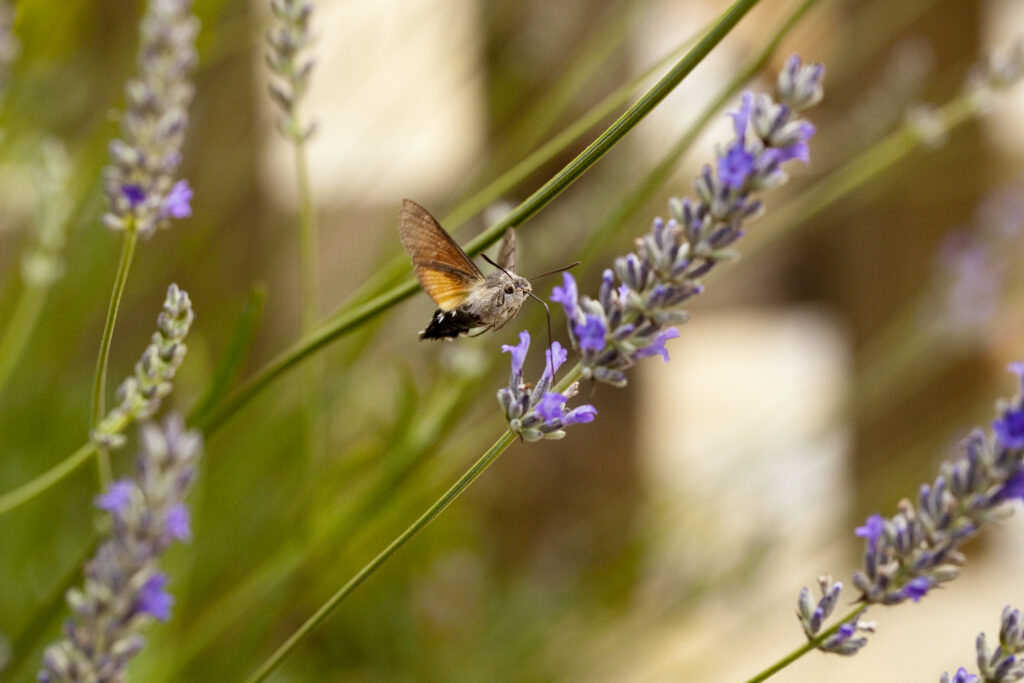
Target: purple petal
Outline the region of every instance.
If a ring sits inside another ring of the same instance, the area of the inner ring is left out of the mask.
[[[755,170],[755,157],[746,150],[742,140],[738,140],[729,147],[725,155],[717,159],[717,172],[720,182],[724,185],[731,188],[741,188],[746,183],[747,179]]]
[[[738,109],[728,113],[733,119],[735,133],[741,145],[745,138],[745,134],[748,124],[753,104],[753,94],[749,92],[744,92],[741,97],[741,103]]]
[[[916,602],[920,601],[935,584],[932,579],[925,577],[918,577],[909,581],[899,592],[904,598],[908,598]]]
[[[992,423],[993,429],[1000,443],[1005,447],[1011,449],[1018,449],[1024,447],[1024,408],[1018,408],[1007,410],[1001,417]]]
[[[591,405],[585,404],[575,408],[562,417],[563,424],[567,425],[572,424],[580,424],[592,422],[597,414],[596,409]]]
[[[652,342],[647,346],[637,351],[637,356],[641,358],[656,355],[661,355],[666,364],[670,359],[665,344],[668,340],[679,337],[679,330],[673,327],[669,327],[658,334]]]
[[[504,354],[506,352],[511,354],[511,367],[513,376],[521,377],[524,363],[530,344],[530,336],[528,331],[524,330],[519,333],[520,344],[514,346],[510,345],[502,345],[501,350]]]
[[[182,541],[186,541],[191,539],[190,517],[189,511],[186,505],[180,503],[174,505],[167,511],[165,519],[165,528],[166,534],[170,539]]]
[[[131,504],[132,494],[136,485],[129,480],[120,480],[113,483],[106,492],[96,497],[94,504],[99,509],[114,512],[123,512]]]
[[[171,607],[174,601],[172,596],[164,590],[167,580],[166,574],[159,572],[148,579],[137,595],[135,607],[138,612],[146,613],[162,621],[169,620]]]
[[[599,316],[592,314],[587,314],[584,319],[583,323],[574,326],[574,332],[579,340],[580,348],[584,350],[600,351],[604,349],[607,330],[604,323]]]
[[[1024,466],[1018,466],[1017,470],[1005,481],[994,498],[999,501],[1004,501],[1014,499],[1018,499],[1024,501]]]
[[[567,349],[563,348],[559,342],[554,341],[551,347],[546,353],[546,367],[543,376],[549,382],[553,382],[555,374],[567,359],[568,352]]]
[[[121,194],[128,200],[130,208],[134,208],[142,204],[146,196],[142,186],[135,184],[126,184],[121,187]]]
[[[774,161],[781,163],[793,159],[797,159],[806,164],[809,163],[809,145],[804,141],[799,141],[787,147],[783,148],[776,148],[778,151]]]
[[[161,217],[170,217],[179,219],[188,217],[192,215],[191,205],[190,205],[193,195],[193,191],[186,180],[182,179],[175,183],[165,198],[161,212]]]
[[[563,287],[555,286],[552,291],[550,298],[552,302],[562,304],[567,318],[571,320],[575,320],[579,309],[577,284],[572,274],[568,272],[563,272]]]
[[[563,407],[567,399],[562,394],[554,392],[546,392],[535,407],[535,412],[547,422],[562,418],[563,414]]]

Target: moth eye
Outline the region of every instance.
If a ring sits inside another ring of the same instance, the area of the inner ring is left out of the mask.
[[[513,286],[511,285],[507,285],[504,289],[504,293],[507,294],[512,294],[514,290]]]

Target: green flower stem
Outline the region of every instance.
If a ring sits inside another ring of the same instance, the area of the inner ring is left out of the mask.
[[[26,283],[0,341],[0,394],[21,356],[35,327],[47,297],[49,286]]]
[[[672,176],[681,158],[712,119],[722,110],[741,88],[765,67],[784,38],[819,0],[805,0],[782,21],[772,37],[757,55],[746,64],[705,108],[700,115],[677,140],[659,162],[629,194],[611,210],[601,212],[605,217],[592,232],[585,247],[578,253],[579,260],[586,262],[601,251],[620,226],[648,202],[654,195]]]
[[[864,609],[864,605],[858,605],[842,619],[813,639],[809,639],[806,643],[749,679],[746,683],[759,683],[766,680],[821,644],[827,638],[836,632],[842,624],[852,619]]]
[[[687,54],[661,79],[593,142],[565,167],[504,218],[469,243],[466,248],[468,253],[475,254],[497,241],[509,227],[518,226],[537,213],[591,167],[663,100],[760,0],[736,0]],[[327,322],[301,339],[271,362],[244,384],[220,406],[198,420],[198,426],[205,432],[213,431],[276,378],[320,348],[349,332],[417,291],[418,285],[415,279],[410,279],[351,311]]]
[[[0,515],[5,513],[21,505],[57,483],[72,473],[86,462],[98,450],[94,443],[88,442],[66,458],[46,472],[23,485],[0,496]]]
[[[199,654],[207,649],[258,602],[274,595],[279,586],[308,565],[312,557],[345,539],[347,549],[359,545],[364,537],[372,537],[371,521],[377,519],[385,511],[392,512],[396,495],[414,472],[430,459],[466,412],[469,403],[477,394],[489,372],[459,381],[454,387],[447,384],[441,386],[421,403],[400,411],[396,422],[406,427],[400,436],[395,436],[374,453],[378,461],[386,465],[386,470],[342,505],[325,506],[325,518],[318,523],[316,536],[305,542],[280,546],[262,560],[239,582],[202,607],[186,626],[189,636],[182,645],[169,656],[173,664],[162,669],[155,681],[177,681]],[[353,481],[352,476],[335,474],[339,480]]]
[[[692,45],[695,39],[690,37],[631,81],[609,94],[574,122],[495,180],[462,202],[450,213],[442,218],[441,222],[449,232],[454,234],[463,224],[520,183],[619,107],[644,84],[648,82],[654,73],[681,55],[688,46]],[[327,318],[334,319],[351,311],[355,306],[384,291],[408,272],[409,264],[404,254],[400,254],[379,269]],[[470,256],[478,253],[468,249]]]
[[[256,683],[263,680],[276,669],[302,639],[331,614],[335,608],[392,556],[402,546],[437,517],[493,464],[498,458],[517,438],[511,431],[507,431],[436,501],[414,522],[356,574],[326,602],[298,629],[247,679],[247,683]],[[582,365],[578,364],[555,386],[554,391],[563,391],[581,376]]]
[[[516,436],[510,431],[506,431],[469,470],[413,523],[372,560],[367,564],[327,601],[266,660],[247,680],[250,683],[261,681],[277,668],[294,647],[320,623],[347,597],[393,555],[402,546],[432,521],[491,465],[515,440]]]
[[[138,235],[134,225],[129,221],[125,228],[124,238],[102,337],[93,385],[91,418],[89,423],[90,429],[97,425],[105,414],[104,397],[109,354],[116,318],[136,247]],[[109,456],[105,448],[96,448],[100,488],[105,489],[110,484],[112,477]]]

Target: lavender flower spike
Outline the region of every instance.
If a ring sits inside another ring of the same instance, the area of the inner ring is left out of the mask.
[[[0,0],[0,99],[7,87],[9,66],[17,57],[20,52],[20,44],[13,31],[13,26],[15,18],[15,5],[4,0]]]
[[[613,269],[605,270],[598,298],[578,295],[573,275],[565,272],[563,285],[554,289],[551,300],[562,305],[569,323],[569,339],[582,358],[582,379],[593,379],[617,386],[626,385],[626,371],[640,358],[657,355],[668,361],[667,341],[679,335],[674,326],[687,321],[686,301],[704,290],[699,280],[719,263],[735,256],[730,248],[743,234],[743,225],[760,215],[762,205],[752,194],[786,183],[788,177],[782,166],[792,160],[808,161],[808,142],[815,128],[798,114],[821,100],[824,66],[806,65],[794,54],[779,76],[776,88],[777,102],[765,94],[744,93],[738,110],[732,112],[734,139],[718,151],[715,165],[706,165],[694,183],[696,199],[670,200],[670,220],[655,219],[649,233],[636,240],[636,251],[615,259]]]
[[[195,477],[202,446],[200,433],[186,431],[182,417],[173,413],[161,427],[149,423],[142,427],[135,477],[116,482],[96,500],[97,507],[109,513],[112,521],[110,535],[85,567],[84,589],[71,589],[66,596],[73,615],[64,625],[62,639],[46,648],[38,680],[44,683],[63,681],[124,681],[128,663],[146,644],[141,632],[154,619],[169,620],[173,599],[165,590],[168,577],[159,569],[158,562],[171,543],[188,539],[188,518],[184,499]]]
[[[92,432],[91,437],[96,444],[110,448],[117,448],[124,444],[125,438],[122,433],[129,423],[150,418],[159,408],[162,398],[169,394],[172,387],[171,382],[187,351],[184,342],[194,318],[191,302],[187,293],[175,284],[171,284],[157,321],[158,328],[134,369],[134,374],[125,379],[116,392],[120,403],[108,413]]]
[[[1018,379],[1018,393],[1012,401],[999,401],[996,418],[989,436],[977,428],[963,441],[961,456],[943,463],[935,480],[920,487],[916,501],[904,499],[898,503],[898,512],[889,519],[875,513],[854,533],[866,541],[863,568],[853,574],[853,583],[861,593],[858,601],[868,606],[874,604],[894,605],[908,600],[919,601],[938,586],[954,579],[966,560],[959,547],[986,525],[1004,518],[1011,513],[1013,502],[1024,498],[1024,363],[1011,363],[1009,369]],[[1024,651],[1020,617],[1016,611],[1005,610],[1000,647],[992,657],[984,654],[984,638],[979,638],[979,664],[986,681],[1016,680],[1024,676],[1024,659],[1018,670],[1015,663],[999,664],[994,661],[1012,646],[1015,652]],[[838,597],[839,585],[822,583],[825,597],[816,609],[805,587],[798,600],[800,621],[808,637],[812,636]],[[1019,678],[998,678],[1011,670],[1021,672]]]
[[[271,0],[271,9],[278,24],[266,35],[270,50],[267,56],[268,67],[276,79],[269,84],[270,97],[280,106],[282,114],[278,121],[279,132],[287,138],[298,143],[308,139],[315,130],[315,124],[303,124],[298,117],[298,105],[307,92],[314,61],[302,55],[313,41],[309,26],[313,8],[310,0]]]
[[[194,88],[188,78],[198,59],[194,45],[200,24],[191,11],[192,0],[150,0],[140,25],[139,76],[126,83],[127,110],[121,120],[122,138],[110,143],[111,164],[104,169],[103,176],[109,208],[102,221],[113,230],[136,230],[142,237],[148,237],[158,229],[169,227],[169,218],[182,218],[190,215],[191,190],[186,180],[175,180],[188,120],[187,109],[193,97]]]
[[[564,426],[592,422],[597,411],[590,405],[582,405],[570,410],[565,403],[578,392],[578,383],[574,383],[563,393],[548,391],[560,366],[565,362],[568,353],[555,341],[547,352],[546,367],[541,379],[533,389],[523,382],[523,366],[530,343],[530,334],[523,330],[519,335],[520,343],[514,346],[504,345],[501,350],[512,355],[510,384],[498,391],[497,397],[512,431],[528,442],[543,439],[559,439],[565,437]]]

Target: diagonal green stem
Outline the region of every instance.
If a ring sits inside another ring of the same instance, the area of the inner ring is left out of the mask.
[[[687,54],[664,76],[618,119],[564,168],[504,218],[468,244],[465,250],[471,254],[478,253],[499,239],[509,227],[518,226],[537,213],[591,167],[664,99],[760,0],[736,0]],[[198,425],[205,431],[213,431],[275,379],[320,348],[349,332],[417,291],[418,285],[415,279],[410,279],[348,313],[327,321],[324,325],[305,336],[255,375],[219,407],[199,419]]]
[[[625,102],[660,69],[681,55],[686,48],[694,42],[695,37],[689,37],[679,45],[638,76],[606,96],[574,122],[489,184],[462,202],[441,220],[446,229],[454,234],[460,226],[500,197],[508,192],[557,155],[567,149],[570,144],[604,119]],[[408,260],[403,254],[397,256],[381,267],[362,285],[328,316],[332,319],[350,312],[353,307],[379,294],[408,272]]]
[[[320,623],[329,616],[331,612],[409,540],[432,521],[487,469],[517,437],[510,431],[506,431],[469,470],[413,523],[355,575],[325,603],[297,630],[247,679],[248,683],[255,683],[263,680],[278,667],[300,641]]]
[[[85,463],[97,450],[95,444],[88,442],[49,470],[19,487],[0,496],[0,516],[26,502],[68,476]]]
[[[119,306],[130,269],[138,237],[134,224],[129,221],[125,228],[124,238],[102,337],[93,384],[90,429],[97,425],[105,413],[104,397],[109,354],[110,347]],[[110,484],[112,477],[109,456],[105,448],[98,448],[97,453],[97,460],[100,488],[104,489]]]
[[[821,644],[826,639],[837,631],[843,623],[851,620],[864,609],[864,605],[859,605],[831,627],[820,634],[813,639],[809,639],[806,643],[752,677],[745,683],[760,683],[766,680]]]
[[[247,679],[247,683],[256,683],[263,680],[276,669],[302,639],[331,614],[335,608],[392,556],[396,551],[443,512],[446,508],[488,469],[517,438],[513,432],[507,431],[436,501],[414,522],[356,574],[326,602],[298,629]],[[557,383],[552,391],[560,392],[579,379],[583,365],[578,364]]]

